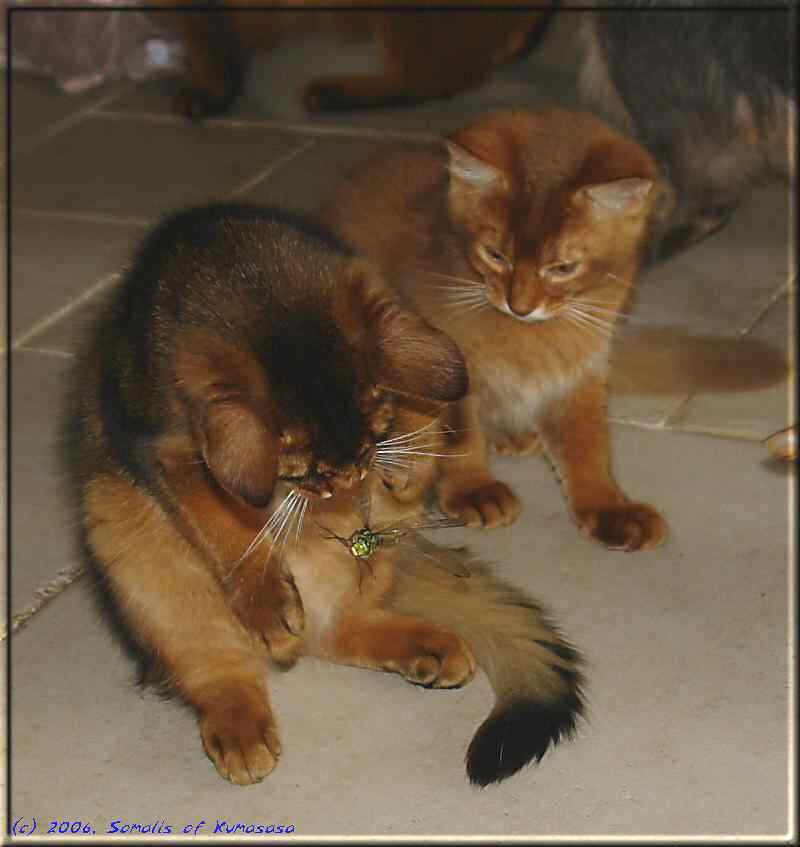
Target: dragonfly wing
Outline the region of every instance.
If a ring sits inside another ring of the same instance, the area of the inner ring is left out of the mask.
[[[425,558],[441,569],[459,578],[467,578],[471,576],[471,571],[465,566],[463,553],[451,548],[438,546],[422,536],[415,533],[404,537],[402,547]]]

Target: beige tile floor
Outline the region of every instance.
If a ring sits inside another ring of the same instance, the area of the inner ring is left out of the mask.
[[[230,118],[189,126],[169,113],[170,81],[137,88],[115,85],[68,100],[39,79],[15,79],[12,121],[11,290],[11,401],[11,609],[22,615],[48,587],[57,595],[12,635],[10,817],[86,821],[102,834],[113,820],[169,823],[175,830],[200,822],[290,823],[299,836],[339,835],[768,836],[777,841],[793,827],[790,772],[793,581],[790,565],[790,469],[770,463],[760,440],[789,420],[790,384],[785,374],[757,379],[748,391],[703,391],[701,361],[689,388],[651,387],[621,392],[610,401],[616,475],[632,495],[658,505],[671,523],[670,541],[658,551],[635,555],[607,552],[577,534],[550,471],[540,459],[496,462],[498,475],[517,486],[525,506],[515,527],[497,532],[451,531],[499,564],[501,571],[551,606],[569,637],[588,654],[589,715],[577,739],[498,787],[478,791],[466,783],[462,761],[467,742],[492,703],[484,677],[458,692],[429,692],[379,674],[308,661],[270,680],[285,751],[278,769],[260,785],[239,789],[221,781],[203,754],[191,714],[132,686],[130,665],[110,638],[80,577],[53,452],[61,389],[74,338],[146,226],[165,211],[212,197],[235,197],[311,211],[339,173],[387,134],[434,133],[491,106],[571,98],[562,76],[535,74],[533,66],[508,70],[474,93],[414,109],[330,117],[304,115],[286,91],[274,98],[274,80],[299,79],[296,56],[260,58],[249,78],[249,97]],[[790,307],[788,187],[778,183],[756,191],[727,230],[645,276],[628,327],[647,331],[667,328],[679,339],[712,339],[740,361],[758,341],[787,356]]]

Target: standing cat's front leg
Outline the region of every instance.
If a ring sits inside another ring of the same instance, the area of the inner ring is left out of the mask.
[[[609,466],[608,427],[606,413],[607,394],[605,380],[600,374],[590,374],[545,410],[540,420],[540,432],[546,449],[560,476],[573,516],[583,532],[613,549],[629,551],[652,548],[663,542],[667,532],[666,523],[657,511],[647,504],[629,501],[611,478]]]
[[[506,484],[494,479],[489,468],[487,441],[481,427],[479,412],[479,397],[472,393],[463,400],[453,405],[448,414],[448,422],[453,431],[452,437],[441,451],[447,455],[440,459],[438,467],[437,493],[441,510],[449,516],[464,520],[468,526],[481,526],[492,528],[512,524],[519,514],[520,504],[516,496]]]

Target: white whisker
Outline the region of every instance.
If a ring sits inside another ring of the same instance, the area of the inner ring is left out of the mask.
[[[589,323],[578,313],[571,309],[569,309],[566,316],[569,322],[585,330],[590,334],[595,336],[603,334],[598,328]]]
[[[438,277],[458,282],[477,285],[481,285],[481,282],[478,280],[447,274],[439,272],[422,269],[415,269],[416,271]]]
[[[606,338],[610,337],[609,333],[603,329],[585,320],[584,318],[573,315],[572,320],[592,333],[596,336]]]
[[[588,321],[598,327],[612,334],[615,326],[614,323],[604,318],[581,309],[577,309],[577,312]]]
[[[392,444],[413,438],[429,429],[440,420],[437,418],[425,425],[414,431],[390,438],[377,443],[375,447],[380,448]]]
[[[309,498],[303,497],[298,519],[295,538],[295,547],[299,544],[301,536],[304,519],[310,503]]]

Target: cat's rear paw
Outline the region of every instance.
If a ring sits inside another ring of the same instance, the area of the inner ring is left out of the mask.
[[[493,448],[499,455],[510,456],[533,455],[540,455],[543,451],[543,447],[541,442],[537,433],[533,432],[529,432],[515,435],[510,435],[506,434],[495,438],[493,444]]]
[[[619,505],[593,510],[582,511],[577,518],[582,531],[586,534],[606,545],[609,549],[629,552],[654,548],[665,540],[667,533],[667,524],[658,512],[646,503],[626,502]]]
[[[433,631],[421,637],[408,661],[395,668],[387,668],[402,674],[406,680],[414,684],[430,688],[451,688],[463,686],[473,678],[476,668],[476,663],[470,651],[459,637],[447,631]]]
[[[507,485],[499,481],[490,479],[468,487],[444,489],[440,491],[440,507],[446,515],[464,521],[467,526],[493,528],[509,525],[515,521],[520,512],[521,506],[517,497]]]
[[[277,763],[281,749],[274,721],[268,707],[245,702],[234,702],[208,712],[201,717],[200,730],[204,748],[222,777],[238,785],[247,785],[259,782],[273,770]]]

